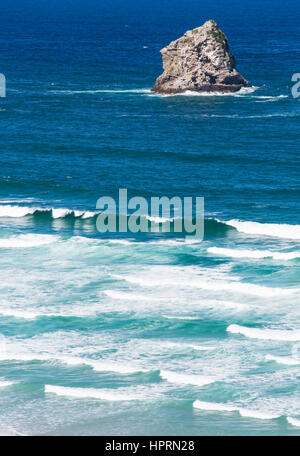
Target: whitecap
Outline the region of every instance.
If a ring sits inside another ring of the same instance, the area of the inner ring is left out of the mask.
[[[171,383],[173,383],[185,385],[195,385],[200,387],[216,382],[217,380],[213,378],[205,376],[200,375],[188,374],[183,374],[175,372],[163,370],[161,370],[160,373],[161,378]]]
[[[228,326],[226,330],[233,334],[241,334],[245,336],[245,337],[266,340],[291,341],[300,341],[300,330],[285,330],[271,329],[251,328],[234,324]]]
[[[134,395],[126,393],[120,393],[116,390],[112,390],[91,388],[85,388],[67,387],[45,384],[45,393],[51,393],[62,396],[69,396],[79,398],[92,398],[107,401],[125,401],[138,400],[139,396]]]
[[[14,236],[7,238],[0,238],[0,248],[28,248],[40,246],[50,244],[56,242],[60,237],[53,235],[31,234],[23,234],[25,235]]]
[[[146,294],[141,294],[129,292],[123,292],[116,290],[104,290],[103,293],[110,297],[114,299],[130,301],[150,301],[150,302],[155,300],[160,301],[160,299],[151,297]]]
[[[270,361],[274,361],[280,364],[289,365],[298,365],[300,364],[300,360],[298,360],[294,358],[289,357],[277,356],[267,354],[265,357],[265,359]]]
[[[244,408],[238,408],[238,412],[239,412],[241,416],[246,417],[254,418],[259,419],[268,419],[266,420],[272,419],[276,419],[280,417],[280,415],[277,415],[270,413],[262,411],[255,410],[251,410]]]
[[[0,381],[0,388],[2,388],[10,386],[14,384],[16,382],[8,381]]]
[[[21,218],[30,215],[34,215],[40,212],[43,213],[47,213],[51,214],[53,219],[63,218],[69,215],[80,218],[85,219],[91,218],[100,213],[98,212],[87,211],[65,208],[60,208],[38,207],[33,207],[14,205],[0,205],[0,217]]]
[[[237,410],[237,407],[225,404],[219,403],[213,403],[196,400],[193,404],[193,407],[198,409],[210,411],[223,411],[232,412]]]
[[[166,347],[168,347],[178,349],[191,349],[199,351],[213,350],[215,348],[214,347],[202,345],[195,344],[189,343],[171,342],[167,341],[163,341],[160,343]]]
[[[64,217],[73,213],[73,211],[69,209],[60,208],[54,209],[53,207],[52,212],[52,217],[55,219],[60,218],[64,218]]]
[[[245,408],[237,407],[237,406],[219,403],[211,403],[197,400],[193,402],[193,407],[198,409],[210,411],[238,412],[241,416],[246,417],[260,419],[276,419],[281,416],[270,413],[258,410],[253,410]]]
[[[264,297],[290,296],[299,293],[299,288],[275,288],[243,282],[237,282],[229,277],[227,281],[219,279],[211,280],[206,280],[199,277],[198,279],[181,280],[174,283],[174,277],[170,282],[174,286],[177,282],[179,286],[198,288],[210,291],[216,291],[216,290]],[[146,277],[146,278],[135,275],[123,276],[118,276],[114,276],[119,279],[122,279],[130,283],[137,284],[143,287],[148,287],[168,285],[168,281],[164,281],[162,277],[152,278]]]
[[[288,423],[289,423],[294,426],[299,427],[300,427],[300,419],[298,419],[291,417],[287,417],[287,419]]]
[[[256,98],[261,100],[256,100],[254,101],[258,103],[275,102],[289,97],[288,96],[288,95],[281,95],[277,96],[255,96],[252,98]]]
[[[207,249],[208,253],[235,258],[252,258],[257,259],[272,258],[276,260],[290,260],[300,258],[300,252],[280,252],[265,250],[259,250],[237,249],[221,248],[215,247],[211,247]]]
[[[19,218],[23,217],[27,215],[31,215],[35,213],[38,210],[42,211],[44,209],[35,207],[30,207],[14,205],[15,206],[9,205],[1,205],[0,208],[0,217],[4,217]]]
[[[146,217],[148,220],[157,224],[169,222],[173,222],[174,220],[174,218],[163,217],[155,216],[149,216],[147,215]]]
[[[79,365],[87,365],[91,367],[96,371],[105,372],[115,372],[121,374],[135,374],[141,372],[147,372],[145,369],[125,364],[107,361],[108,360],[95,360],[88,358],[75,357],[66,355],[53,354],[45,353],[46,354],[40,353],[21,353],[11,352],[7,351],[0,354],[0,360],[14,360],[27,362],[34,361],[56,361],[70,365],[74,366]]]
[[[179,315],[181,316],[167,315],[163,315],[162,314],[163,318],[169,319],[182,320],[199,320],[199,317],[189,316]]]
[[[237,229],[237,231],[247,234],[254,235],[260,235],[276,237],[294,239],[300,239],[300,226],[298,225],[281,224],[267,223],[263,223],[248,221],[242,221],[233,219],[233,220],[226,221],[216,220],[222,223],[224,223]]]

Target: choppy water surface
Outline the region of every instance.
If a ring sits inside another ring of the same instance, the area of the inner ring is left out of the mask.
[[[91,435],[162,434],[299,434],[300,420],[299,368],[300,364],[299,284],[300,235],[299,212],[299,101],[291,97],[291,75],[299,70],[299,4],[286,9],[278,2],[234,2],[226,9],[194,1],[166,2],[113,2],[109,7],[101,2],[85,2],[84,14],[81,0],[69,11],[55,3],[46,7],[29,6],[24,15],[19,4],[13,17],[4,3],[0,17],[0,71],[7,76],[7,99],[0,99],[0,288],[0,417],[2,434],[87,434]],[[213,17],[227,35],[241,72],[256,88],[231,96],[186,95],[163,97],[149,92],[161,69],[160,49],[187,30]],[[117,197],[119,188],[127,188],[130,196],[204,196],[206,214],[204,242],[188,242],[175,234],[104,236],[96,231],[96,201],[102,195]]]

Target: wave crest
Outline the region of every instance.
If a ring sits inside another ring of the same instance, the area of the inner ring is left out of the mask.
[[[251,328],[234,324],[227,327],[227,332],[234,334],[240,334],[246,336],[244,337],[266,340],[291,341],[300,341],[300,330],[287,330],[271,329]]]
[[[235,406],[234,405],[230,405],[219,403],[211,403],[197,400],[193,403],[193,407],[198,409],[210,411],[238,412],[241,416],[246,417],[260,419],[276,419],[281,416],[259,410],[253,410]]]

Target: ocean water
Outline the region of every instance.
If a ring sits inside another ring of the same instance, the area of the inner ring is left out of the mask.
[[[300,314],[299,131],[300,101],[291,97],[291,75],[300,71],[299,2],[264,1],[134,0],[51,2],[16,1],[13,12],[9,1],[0,2],[0,70],[7,78],[7,97],[0,100],[0,434],[25,435],[300,435]],[[256,87],[254,91],[228,96],[201,96],[194,94],[164,97],[149,92],[161,70],[160,49],[177,37],[213,17],[227,35],[240,72]],[[175,234],[139,235],[102,235],[96,231],[96,200],[103,195],[117,197],[119,188],[127,188],[130,196],[205,196],[205,239],[191,244]]]

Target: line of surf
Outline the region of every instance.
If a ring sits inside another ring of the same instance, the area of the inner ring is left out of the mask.
[[[53,385],[46,384],[44,390],[45,388],[45,393],[52,393],[61,396],[68,396],[76,398],[91,398],[106,401],[116,401],[114,402],[124,401],[141,400],[140,396],[125,392],[119,392],[118,390],[114,390],[91,388],[86,388],[68,387]]]
[[[228,326],[226,330],[230,333],[235,334],[240,334],[248,338],[260,339],[265,340],[290,341],[300,341],[300,330],[291,330],[269,329],[259,328],[247,327],[235,324],[231,324],[233,325]]]
[[[281,416],[279,415],[259,410],[253,410],[232,405],[219,403],[215,403],[207,402],[196,400],[193,404],[194,408],[208,411],[229,412],[237,412],[243,417],[259,419],[264,419],[268,420],[273,419],[277,419]]]
[[[239,232],[251,235],[266,236],[276,237],[290,239],[300,239],[300,225],[279,224],[271,223],[264,223],[249,221],[244,221],[232,219],[228,221],[217,220],[220,222],[226,224],[235,228]]]
[[[291,260],[295,259],[300,258],[300,252],[281,252],[265,250],[259,250],[237,249],[223,248],[213,247],[207,248],[207,252],[215,255],[235,258],[258,259],[263,259],[272,258],[276,260]]]

